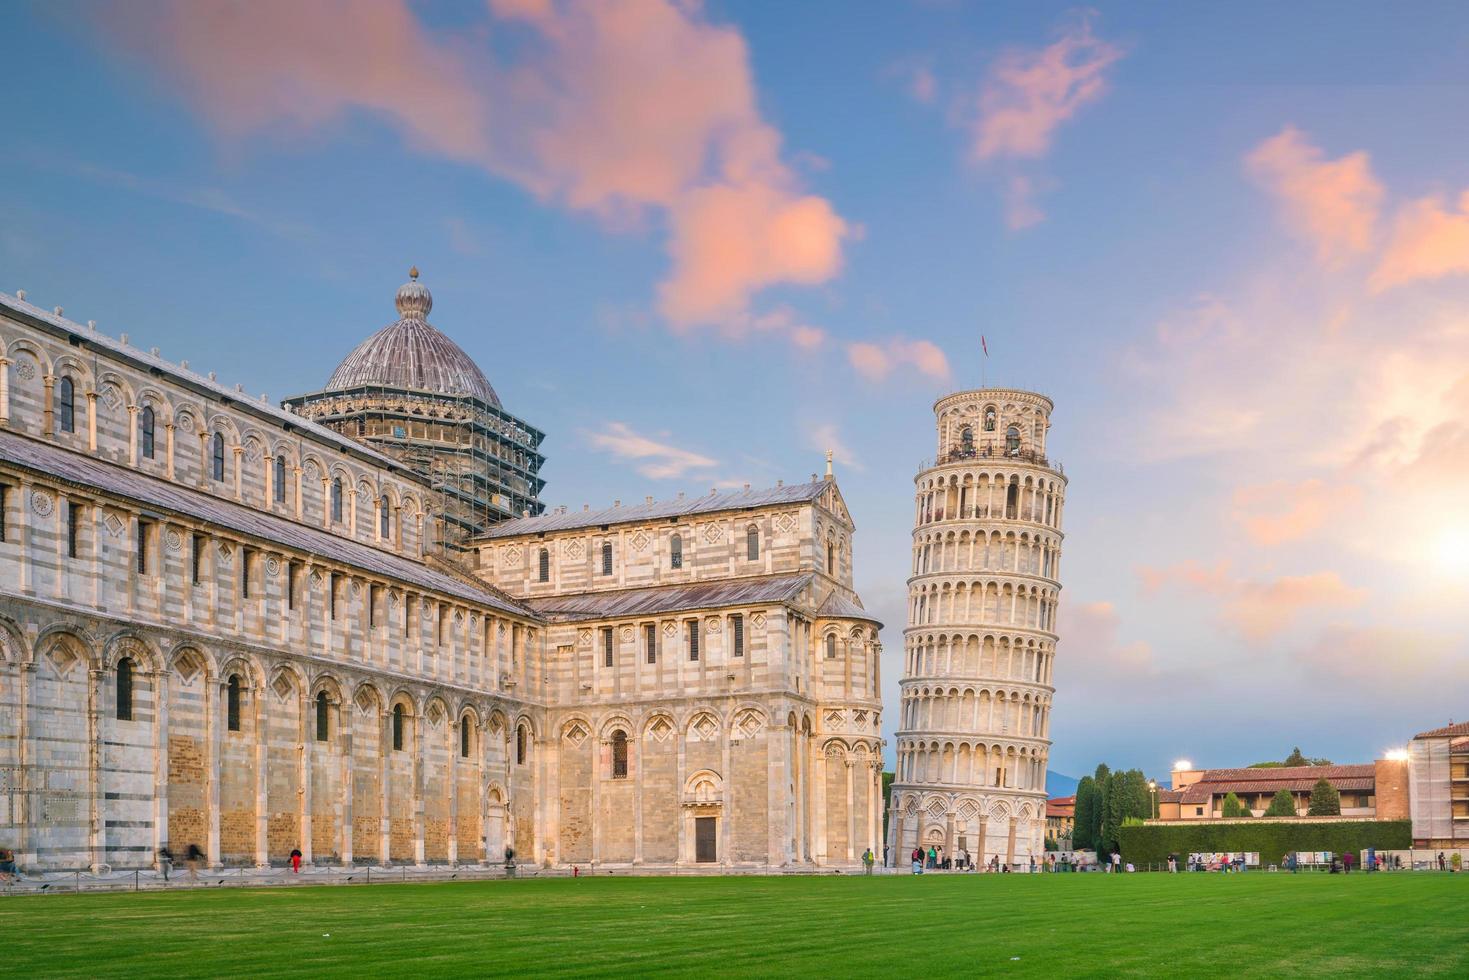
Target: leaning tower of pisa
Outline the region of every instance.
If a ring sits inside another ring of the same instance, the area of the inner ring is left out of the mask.
[[[1065,476],[1045,452],[1053,402],[1044,396],[1020,390],[990,388],[954,393],[936,401],[937,456],[916,475],[915,521],[895,776],[889,825],[890,861],[900,865],[917,845],[957,859],[965,850],[978,865],[992,860],[1024,866],[1042,854],[1045,829],[1045,790]]]

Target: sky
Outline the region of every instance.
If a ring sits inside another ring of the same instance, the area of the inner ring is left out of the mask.
[[[1080,776],[1101,761],[1164,776],[1175,758],[1224,767],[1283,757],[1293,747],[1340,762],[1370,761],[1419,732],[1469,715],[1469,8],[1461,3],[1105,4],[898,2],[769,3],[336,0],[142,0],[114,2],[0,3],[0,35],[8,38],[0,161],[0,286],[275,399],[316,389],[357,342],[393,319],[392,295],[414,264],[436,297],[432,320],[477,359],[509,410],[545,431],[547,505],[611,502],[810,477],[829,449],[856,525],[856,586],[883,629],[888,753],[897,707],[916,470],[935,450],[933,399],[983,382],[1043,391],[1057,403],[1048,447],[1069,477],[1050,768]]]

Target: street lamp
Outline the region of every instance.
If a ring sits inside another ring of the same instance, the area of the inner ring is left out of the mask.
[[[1158,819],[1158,808],[1157,785],[1156,780],[1149,780],[1148,783],[1152,800],[1152,819]]]

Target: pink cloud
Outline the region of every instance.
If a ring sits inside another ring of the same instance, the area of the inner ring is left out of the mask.
[[[1056,129],[1082,107],[1100,98],[1107,88],[1106,70],[1124,55],[1122,48],[1093,36],[1089,17],[1080,17],[1068,26],[1054,43],[1038,50],[1017,48],[1000,55],[981,84],[970,122],[971,156],[979,162],[999,158],[1030,159],[1042,157],[1049,151]]]
[[[857,372],[870,380],[882,381],[896,368],[905,365],[911,366],[924,375],[939,380],[945,379],[951,374],[946,356],[938,346],[927,340],[913,340],[902,337],[894,337],[880,343],[856,342],[848,345],[848,360]]]
[[[1460,196],[1457,210],[1449,207],[1441,197],[1428,197],[1412,203],[1399,213],[1386,248],[1370,280],[1372,291],[1379,292],[1417,280],[1469,273],[1469,191]]]
[[[1373,175],[1367,153],[1359,151],[1335,160],[1326,160],[1323,151],[1310,143],[1301,131],[1289,125],[1278,134],[1264,141],[1245,158],[1248,173],[1278,199],[1296,232],[1314,243],[1320,260],[1333,263],[1347,256],[1364,252],[1371,246],[1373,231],[1384,189]]]
[[[1333,485],[1315,478],[1297,482],[1282,480],[1242,487],[1235,491],[1233,499],[1235,520],[1243,526],[1250,539],[1259,545],[1272,546],[1302,538],[1322,528],[1329,520],[1354,508],[1361,500],[1361,489],[1351,485]]]
[[[105,43],[121,46],[159,74],[221,135],[232,140],[284,129],[316,132],[359,113],[375,116],[395,129],[418,152],[475,165],[570,210],[589,212],[620,227],[638,224],[649,210],[667,219],[670,272],[658,288],[660,309],[675,326],[723,325],[742,312],[755,293],[777,284],[817,284],[838,275],[847,225],[826,199],[807,193],[781,155],[781,136],[759,113],[747,48],[739,31],[706,20],[696,5],[662,0],[560,5],[549,0],[490,0],[491,22],[451,37],[426,27],[405,0],[265,0],[243,5],[162,0],[156,4],[103,7],[94,15]]]
[[[1022,230],[1044,221],[1045,215],[1035,202],[1035,182],[1033,178],[1021,175],[1010,177],[1004,197],[1006,225],[1013,230]]]
[[[908,93],[916,101],[923,104],[930,104],[936,100],[938,89],[938,82],[936,76],[929,68],[922,66],[916,66],[911,72],[908,79]]]
[[[1226,560],[1209,567],[1189,560],[1164,568],[1139,567],[1138,572],[1145,594],[1154,594],[1169,586],[1220,599],[1221,620],[1255,643],[1271,639],[1292,625],[1298,617],[1309,611],[1349,608],[1362,604],[1368,596],[1367,590],[1348,586],[1335,570],[1296,576],[1284,576],[1262,582],[1234,578],[1229,573],[1229,564]]]

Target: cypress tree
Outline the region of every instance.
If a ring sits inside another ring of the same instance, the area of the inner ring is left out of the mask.
[[[1265,813],[1265,817],[1293,817],[1297,815],[1294,797],[1288,790],[1282,789],[1277,791]]]
[[[1095,846],[1095,832],[1093,828],[1093,816],[1097,807],[1097,792],[1095,782],[1091,776],[1085,776],[1080,780],[1076,789],[1072,845],[1075,850],[1089,849]]]
[[[1333,785],[1323,777],[1314,786],[1310,796],[1308,811],[1308,816],[1339,816],[1341,812],[1339,794]]]

